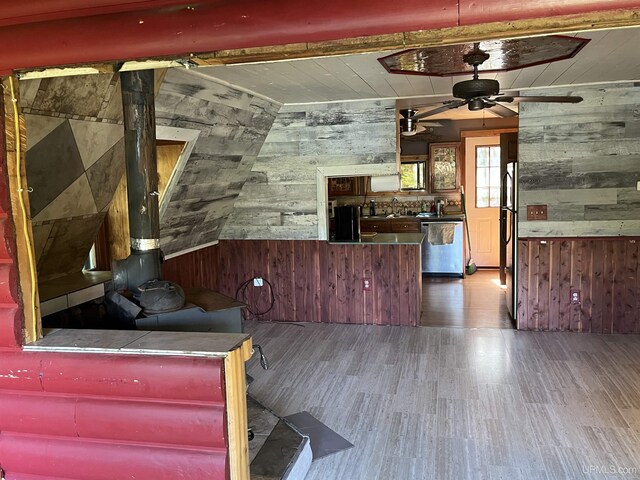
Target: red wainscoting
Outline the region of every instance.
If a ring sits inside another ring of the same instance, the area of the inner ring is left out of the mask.
[[[534,238],[520,239],[518,243],[519,266],[518,306],[519,328],[525,330],[542,330],[605,333],[640,333],[640,264],[638,260],[640,237],[593,237],[589,238]],[[571,290],[579,291],[580,304],[571,304]]]
[[[419,245],[378,245],[330,244],[323,241],[251,240],[223,240],[218,244],[168,260],[164,265],[163,274],[165,279],[174,281],[184,287],[201,286],[235,297],[238,287],[245,281],[254,277],[263,277],[272,284],[275,297],[274,308],[260,319],[266,320],[312,322],[393,325],[417,325],[420,317],[422,288]],[[364,278],[371,279],[371,290],[363,291]],[[256,298],[261,298],[260,292],[252,291]]]
[[[82,480],[110,480],[117,478],[180,480],[228,479],[228,460],[226,443],[225,394],[223,386],[223,359],[211,358],[28,352],[6,352],[0,352],[0,465],[7,480],[48,480],[59,478]]]

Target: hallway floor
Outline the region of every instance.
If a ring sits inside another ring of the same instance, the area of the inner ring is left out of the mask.
[[[260,368],[257,355],[248,362],[248,373],[256,379],[249,387],[249,393],[281,417],[305,410],[356,446],[313,462],[306,480],[467,480],[640,479],[640,336],[517,331],[491,328],[468,329],[460,328],[257,323],[247,322],[246,329],[267,353],[271,366],[267,372]]]
[[[444,277],[423,277],[423,291],[422,310],[420,325],[425,326],[479,328],[514,328],[514,324],[509,315],[505,301],[505,290],[499,286],[499,274],[497,268],[488,270],[479,270],[472,275],[467,276],[463,279]]]

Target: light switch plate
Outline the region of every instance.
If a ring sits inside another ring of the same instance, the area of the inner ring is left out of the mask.
[[[547,220],[547,205],[527,205],[527,220],[531,221],[538,220]]]

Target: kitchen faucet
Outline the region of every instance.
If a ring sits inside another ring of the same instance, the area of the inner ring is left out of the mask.
[[[396,208],[398,201],[397,197],[393,197],[392,202],[391,200],[391,205],[392,215],[395,215],[396,213]]]

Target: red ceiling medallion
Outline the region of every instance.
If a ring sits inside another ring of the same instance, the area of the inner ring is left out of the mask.
[[[552,36],[523,38],[507,40],[495,40],[478,42],[480,50],[489,54],[489,58],[479,66],[479,72],[490,72],[507,71],[572,58],[591,40],[582,38],[557,35]],[[406,50],[377,59],[390,73],[399,74],[409,74],[435,76],[446,76],[467,74],[473,72],[473,67],[463,60],[464,56],[474,50],[474,43]]]

